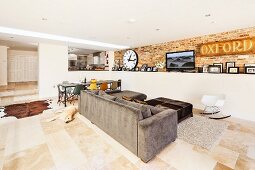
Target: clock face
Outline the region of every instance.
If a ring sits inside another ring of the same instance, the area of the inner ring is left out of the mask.
[[[138,63],[138,56],[136,52],[132,50],[127,50],[129,51],[126,51],[123,57],[123,63],[124,67],[130,69],[130,70],[136,67]]]

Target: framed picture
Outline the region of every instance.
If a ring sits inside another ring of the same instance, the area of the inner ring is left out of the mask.
[[[151,72],[152,71],[152,67],[147,67],[147,72]]]
[[[208,70],[209,73],[221,73],[221,66],[217,65],[209,65]]]
[[[158,68],[154,66],[153,68],[152,66],[152,71],[154,72],[158,72]]]
[[[255,74],[255,66],[248,66],[246,67],[245,68],[245,74]]]
[[[216,66],[220,66],[220,73],[224,72],[223,71],[223,63],[215,63],[212,65]]]
[[[235,67],[235,62],[226,62],[226,71],[228,74],[229,67]]]
[[[208,65],[204,65],[202,71],[204,73],[208,73],[208,68],[209,66]]]
[[[228,67],[228,73],[231,74],[239,74],[239,67]]]
[[[147,64],[143,64],[140,70],[141,71],[147,71],[148,64],[147,66]]]
[[[137,67],[136,66],[135,71],[139,71],[139,67]]]
[[[244,64],[244,67],[255,67],[255,63],[253,64]]]

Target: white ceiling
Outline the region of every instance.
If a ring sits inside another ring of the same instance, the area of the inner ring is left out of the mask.
[[[197,36],[227,31],[242,28],[255,26],[255,0],[159,0],[21,0],[1,0],[0,4],[0,26],[40,32],[97,41],[121,45],[126,45],[131,47],[135,47]],[[101,48],[77,44],[68,44],[73,46],[101,50],[107,50],[107,48]],[[50,40],[42,40],[27,38],[20,36],[15,38],[20,40],[29,41],[44,41],[48,42]],[[128,22],[131,18],[136,20],[132,23]],[[0,34],[0,38],[4,37],[9,35]],[[210,17],[205,17],[206,14],[210,14]]]
[[[87,55],[92,54],[97,52],[101,52],[97,50],[85,49],[77,48],[73,47],[69,47],[68,50],[68,51],[70,54],[83,55]]]
[[[15,50],[22,50],[33,51],[37,51],[38,44],[36,43],[30,43],[20,42],[8,40],[0,40],[0,45],[2,46],[6,46],[10,48],[8,49]]]

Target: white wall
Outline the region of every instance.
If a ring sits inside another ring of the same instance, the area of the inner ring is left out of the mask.
[[[49,44],[44,44],[40,43],[38,48],[39,64],[39,79],[38,84],[39,92],[39,96],[42,97],[57,96],[57,89],[55,88],[56,84],[60,83],[62,81],[67,79],[68,65],[68,47],[66,46],[55,45]]]
[[[127,89],[142,92],[148,95],[148,98],[163,97],[185,101],[189,102],[193,104],[195,108],[203,108],[200,101],[202,95],[207,94],[226,94],[226,102],[224,108],[224,112],[233,116],[238,117],[244,119],[255,121],[255,111],[253,107],[255,103],[254,97],[255,95],[255,75],[233,74],[226,74],[192,73],[185,73],[151,72],[111,72],[112,79],[122,79],[123,89]]]
[[[7,51],[8,47],[4,46],[0,46],[0,86],[5,85],[7,85]]]
[[[53,86],[65,80],[71,81],[73,82],[81,80],[86,76],[87,80],[92,78],[101,79],[122,79],[122,88],[142,92],[148,95],[148,98],[163,97],[191,102],[195,108],[202,108],[200,101],[203,94],[225,94],[227,98],[226,103],[224,108],[224,112],[233,116],[249,120],[255,121],[255,110],[253,109],[255,92],[255,75],[233,74],[217,74],[195,73],[179,73],[157,72],[125,72],[103,71],[74,71],[68,72],[67,63],[68,59],[67,52],[67,47],[63,46],[40,44],[39,47],[39,58],[40,62],[39,73],[39,93],[41,97],[57,96],[57,89]],[[115,53],[108,51],[110,71],[114,62],[113,58]]]

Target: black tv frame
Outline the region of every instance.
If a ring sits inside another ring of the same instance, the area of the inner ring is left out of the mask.
[[[178,71],[182,72],[186,70],[194,70],[196,68],[195,65],[196,65],[195,61],[196,55],[195,50],[187,50],[185,51],[181,51],[171,52],[167,52],[165,56],[166,64],[166,71]],[[186,68],[167,68],[167,54],[182,53],[183,52],[193,52],[194,59],[194,67]]]

